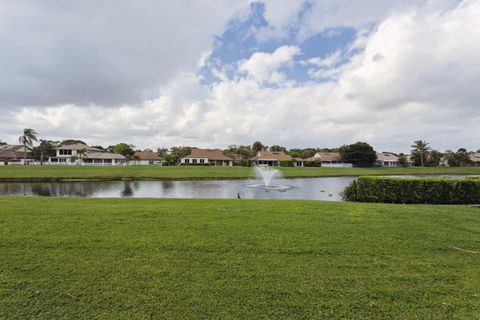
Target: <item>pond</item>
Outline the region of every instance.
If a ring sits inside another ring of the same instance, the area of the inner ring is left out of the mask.
[[[276,179],[275,184],[285,186],[289,189],[270,190],[248,187],[259,181],[253,180],[208,180],[186,181],[99,181],[45,182],[0,182],[0,196],[24,196],[71,197],[119,198],[123,197],[142,198],[236,198],[239,194],[241,198],[250,199],[288,199],[341,201],[341,193],[346,186],[356,178],[352,177],[329,177],[327,178],[290,179]]]

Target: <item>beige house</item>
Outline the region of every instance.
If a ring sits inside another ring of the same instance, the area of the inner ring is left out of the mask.
[[[476,152],[478,153],[472,153],[470,156],[470,158],[473,162],[475,166],[480,166],[480,152]]]
[[[341,156],[340,153],[336,152],[324,152],[320,151],[322,152],[317,152],[313,157],[306,159],[309,161],[321,161],[322,163],[322,167],[351,167],[354,166],[350,163],[346,163],[341,160]]]
[[[280,152],[268,151],[259,151],[255,157],[252,160],[255,165],[264,166],[280,166],[280,162],[287,161],[292,161],[295,159],[294,158],[287,154],[283,152],[279,151]]]
[[[192,148],[191,154],[181,159],[181,165],[203,165],[226,166],[233,166],[234,159],[224,155],[222,150],[218,149],[206,149]]]
[[[25,149],[23,145],[0,145],[0,165],[5,165],[22,164],[24,163]],[[28,146],[26,149],[26,162],[28,163],[33,161],[31,154],[31,150]]]
[[[386,167],[398,167],[400,166],[399,161],[399,157],[394,154],[386,152],[380,153],[377,152],[377,157],[376,164],[377,166]]]
[[[134,157],[133,163],[136,165],[145,165],[162,164],[162,158],[152,151],[139,151],[134,153],[133,159]]]
[[[108,152],[95,148],[94,148],[82,143],[73,144],[61,146],[56,148],[56,157],[49,157],[48,164],[55,165],[101,165],[99,166],[108,165],[123,165],[125,162],[125,156]]]

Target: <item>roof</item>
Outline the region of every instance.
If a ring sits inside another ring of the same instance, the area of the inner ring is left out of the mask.
[[[317,161],[319,160],[323,162],[327,162],[334,161],[339,162],[341,161],[341,157],[340,153],[336,152],[317,152],[314,156],[308,159],[309,160],[313,161]]]
[[[86,159],[106,159],[125,160],[125,156],[121,155],[122,154],[117,154],[105,152],[88,152]]]
[[[24,150],[24,146],[22,145],[4,145],[0,146],[0,158],[10,158],[14,159],[23,158],[25,153]],[[27,149],[27,157],[31,154],[31,150],[28,146]]]
[[[134,157],[137,157],[141,160],[162,160],[162,158],[152,151],[137,151],[139,152],[135,152]]]
[[[258,151],[257,156],[256,155],[255,160],[262,160],[269,161],[267,160],[284,161],[291,161],[293,158],[291,156],[280,151],[279,152],[265,151]]]
[[[391,153],[385,153],[387,152],[382,153],[378,153],[377,151],[377,159],[378,161],[389,162],[398,162],[398,156],[395,155]]]
[[[470,155],[470,159],[474,162],[480,162],[480,153],[476,152],[478,153],[474,153]]]
[[[81,143],[77,143],[73,144],[56,147],[55,149],[57,150],[61,150],[59,149],[66,150],[78,150],[87,149],[88,151],[92,151],[101,152],[102,150],[88,146],[88,145]]]
[[[184,158],[207,158],[208,160],[217,161],[233,161],[233,159],[229,157],[224,155],[222,150],[218,149],[206,149],[192,148],[191,152],[192,153]]]

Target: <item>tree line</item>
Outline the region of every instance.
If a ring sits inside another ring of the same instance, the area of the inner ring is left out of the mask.
[[[342,162],[351,163],[355,166],[364,167],[374,166],[377,159],[377,154],[373,147],[365,142],[359,142],[334,148],[298,148],[288,149],[284,146],[276,145],[268,146],[259,141],[255,141],[252,145],[230,145],[222,152],[227,156],[239,160],[248,160],[254,157],[260,151],[283,152],[295,158],[306,159],[313,157],[318,152],[339,152]],[[475,165],[470,156],[473,152],[461,147],[456,151],[449,150],[442,152],[432,148],[426,140],[417,140],[411,146],[411,154],[389,153],[398,157],[398,161],[401,166],[423,166],[435,167],[447,164],[452,167],[465,166]],[[43,163],[50,157],[54,157],[56,153],[55,148],[66,145],[81,143],[87,145],[83,140],[68,139],[61,141],[42,139],[38,140],[38,134],[34,129],[25,128],[18,142],[25,147],[25,159],[27,147],[32,150],[32,158]],[[162,158],[166,165],[176,165],[180,163],[180,159],[191,154],[192,147],[186,146],[176,146],[169,148],[159,148],[154,152]],[[154,151],[150,149],[141,150],[130,144],[122,142],[104,147],[99,145],[91,146],[102,151],[125,155],[127,161],[136,160],[135,151]],[[86,156],[87,150],[79,151],[79,157]],[[0,139],[0,145],[7,144]],[[34,142],[38,142],[38,146],[34,146]]]

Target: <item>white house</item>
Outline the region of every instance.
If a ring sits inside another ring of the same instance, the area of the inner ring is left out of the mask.
[[[321,151],[316,153],[313,157],[309,158],[308,161],[321,161],[322,165],[322,167],[345,167],[349,168],[353,167],[352,163],[346,163],[341,160],[341,156],[340,153],[336,152],[325,152]]]
[[[207,164],[217,166],[233,166],[234,159],[231,158],[224,155],[222,150],[218,149],[206,149],[192,148],[191,154],[181,159],[181,165],[202,165]]]
[[[125,158],[123,155],[106,152],[100,149],[94,148],[82,143],[77,143],[73,144],[56,147],[56,157],[49,157],[48,164],[55,165],[55,164],[64,165],[123,165],[125,162]]]

